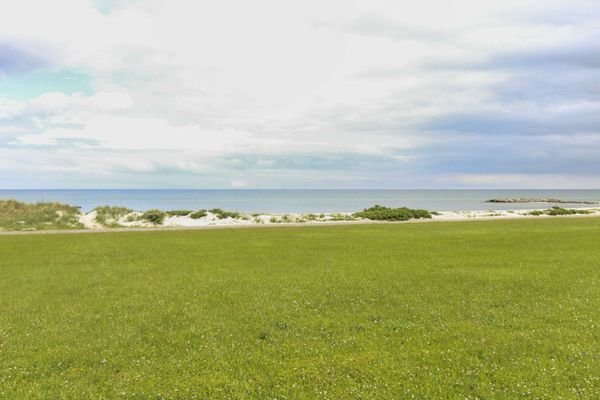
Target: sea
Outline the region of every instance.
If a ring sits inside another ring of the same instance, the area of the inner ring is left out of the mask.
[[[391,207],[403,207],[427,209],[433,211],[493,210],[506,210],[550,207],[552,205],[528,203],[523,204],[489,203],[485,200],[496,198],[551,198],[568,201],[600,201],[600,190],[513,190],[509,189],[493,190],[299,190],[253,190],[249,189],[203,190],[190,189],[182,190],[138,190],[0,190],[0,199],[13,199],[26,202],[56,201],[81,207],[82,211],[87,212],[101,205],[123,206],[138,211],[142,211],[155,208],[165,210],[187,209],[192,210],[217,208],[250,213],[292,213],[347,212],[358,211],[376,204]],[[590,207],[582,204],[559,204],[564,207]]]

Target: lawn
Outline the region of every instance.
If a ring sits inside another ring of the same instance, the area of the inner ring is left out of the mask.
[[[215,230],[0,236],[0,399],[27,399],[600,399],[600,218],[535,220]]]

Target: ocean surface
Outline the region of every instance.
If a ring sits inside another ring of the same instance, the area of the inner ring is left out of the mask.
[[[550,207],[545,204],[504,204],[486,203],[485,201],[494,198],[522,197],[553,198],[563,200],[600,201],[600,190],[0,190],[0,199],[14,199],[27,202],[56,201],[78,206],[87,212],[98,206],[105,205],[123,206],[140,211],[155,208],[164,210],[187,209],[191,210],[217,208],[251,213],[258,212],[272,213],[343,212],[357,211],[376,204],[393,207],[403,206],[441,211],[482,210],[505,210]],[[569,204],[562,204],[563,207],[586,207],[585,205]]]

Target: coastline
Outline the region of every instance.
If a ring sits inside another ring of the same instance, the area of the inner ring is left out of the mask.
[[[0,230],[0,236],[13,235],[67,234],[90,233],[129,232],[180,231],[231,229],[302,227],[356,225],[388,225],[420,223],[482,221],[555,219],[560,218],[589,218],[600,217],[600,207],[572,208],[590,212],[585,214],[561,215],[557,216],[549,215],[529,215],[533,211],[540,211],[545,210],[540,208],[519,210],[482,210],[460,211],[439,211],[429,219],[413,219],[405,221],[381,221],[364,219],[338,220],[333,219],[316,221],[292,222],[272,222],[273,218],[281,218],[288,215],[290,219],[303,214],[260,214],[260,223],[255,219],[235,219],[231,218],[219,219],[211,216],[197,220],[183,216],[174,216],[166,218],[162,225],[155,225],[142,221],[131,222],[121,221],[124,225],[117,227],[109,227],[103,226],[94,221],[95,211],[81,215],[80,220],[85,227],[81,229],[16,230]],[[353,213],[328,213],[325,217],[349,215]]]

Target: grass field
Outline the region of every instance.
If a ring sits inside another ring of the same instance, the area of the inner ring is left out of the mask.
[[[0,399],[528,399],[599,399],[600,393],[600,218],[569,219],[198,231],[0,236]]]

